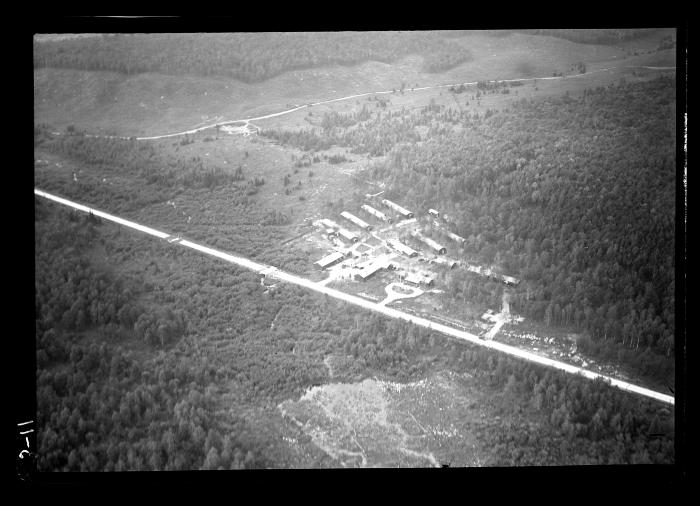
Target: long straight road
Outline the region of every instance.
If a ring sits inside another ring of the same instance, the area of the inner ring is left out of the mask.
[[[494,341],[485,341],[470,333],[420,317],[408,314],[323,285],[319,283],[282,271],[272,266],[262,264],[186,240],[172,241],[173,246],[180,245],[223,260],[267,276],[300,286],[381,314],[391,318],[400,319],[440,333],[513,356],[592,380],[601,379],[622,390],[660,401],[674,406],[674,397],[572,365],[535,354],[518,348]],[[166,233],[48,193],[35,188],[34,194],[52,201],[102,218],[132,229],[163,239],[172,238],[171,234]]]

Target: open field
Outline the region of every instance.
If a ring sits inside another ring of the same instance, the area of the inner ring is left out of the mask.
[[[353,384],[331,383],[311,388],[297,400],[289,400],[280,404],[279,408],[284,418],[297,427],[342,467],[439,467],[443,464],[459,467],[481,466],[488,460],[488,453],[480,447],[476,433],[479,426],[485,426],[489,405],[484,399],[484,394],[474,387],[468,375],[442,372],[416,382],[400,383],[369,379]]]
[[[469,48],[474,56],[473,60],[444,73],[428,74],[420,70],[422,57],[410,56],[392,64],[369,62],[350,67],[338,66],[292,71],[253,85],[227,78],[210,78],[145,74],[128,77],[115,73],[42,68],[35,71],[35,123],[48,123],[60,129],[72,124],[92,132],[122,135],[155,135],[191,128],[198,124],[263,115],[312,101],[374,91],[399,89],[403,83],[408,87],[425,86],[493,79],[551,76],[553,72],[565,72],[574,64],[583,61],[592,69],[626,65],[675,65],[674,51],[628,56],[629,49],[575,43],[549,37],[512,34],[507,37],[494,37],[482,34],[473,34],[452,40]],[[638,50],[645,50],[649,43],[640,41]]]

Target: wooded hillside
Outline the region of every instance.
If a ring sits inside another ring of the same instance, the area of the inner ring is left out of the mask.
[[[392,62],[409,55],[418,55],[424,57],[423,68],[426,72],[441,72],[471,59],[470,52],[436,32],[329,32],[315,33],[291,32],[285,33],[134,34],[105,35],[101,37],[77,38],[58,41],[34,43],[34,67],[52,67],[96,71],[113,71],[128,74],[151,72],[176,75],[227,76],[246,82],[258,82],[287,71],[335,64],[352,65],[368,61]]]

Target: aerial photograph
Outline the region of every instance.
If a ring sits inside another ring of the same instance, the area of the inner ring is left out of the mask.
[[[677,226],[680,191],[677,140],[677,60],[678,28],[629,28],[216,32],[33,33],[34,171],[34,259],[36,415],[17,426],[23,439],[39,473],[274,469],[606,466],[677,463],[676,416],[677,350]]]

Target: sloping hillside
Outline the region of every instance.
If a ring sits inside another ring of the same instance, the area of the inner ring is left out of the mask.
[[[403,85],[410,87],[479,80],[545,76],[568,71],[579,62],[586,62],[589,69],[629,64],[632,53],[619,47],[576,43],[551,37],[514,33],[499,37],[489,33],[472,32],[449,38],[449,54],[458,55],[454,65],[426,70],[426,55],[420,51],[404,51],[378,62],[370,53],[341,65],[332,58],[320,58],[304,68],[280,66],[280,72],[268,75],[262,82],[248,83],[233,75],[216,76],[217,72],[198,73],[195,68],[183,74],[185,67],[168,76],[163,67],[153,64],[125,72],[105,54],[86,52],[92,38],[38,44],[34,51],[40,61],[36,63],[34,85],[35,123],[48,123],[60,130],[71,124],[91,131],[124,135],[154,135],[191,128],[198,124],[224,119],[232,119],[275,112],[297,104],[371,91],[398,89]],[[64,47],[59,44],[78,45],[92,58],[102,58],[101,63],[81,65],[47,57],[42,60],[40,47]],[[638,50],[644,53],[636,57],[634,65],[644,65],[648,58],[673,66],[674,54],[672,50],[648,53],[648,45],[641,42]],[[185,64],[173,56],[178,65]]]

